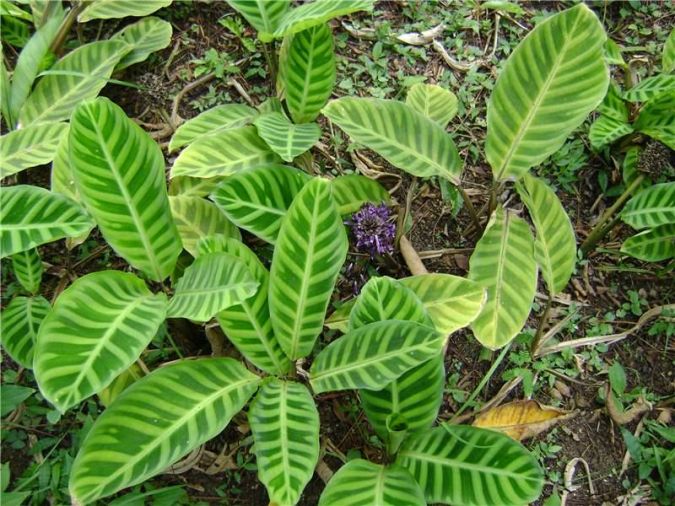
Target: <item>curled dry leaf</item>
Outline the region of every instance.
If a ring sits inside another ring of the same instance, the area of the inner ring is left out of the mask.
[[[402,34],[396,37],[397,40],[405,44],[418,46],[425,45],[433,41],[436,37],[440,36],[445,28],[443,24],[440,24],[430,29],[422,32],[411,32]]]
[[[487,428],[500,431],[518,441],[533,437],[549,429],[558,422],[571,418],[577,412],[570,412],[549,406],[545,406],[533,400],[521,400],[505,404],[491,409],[479,415],[472,424],[473,426]]]

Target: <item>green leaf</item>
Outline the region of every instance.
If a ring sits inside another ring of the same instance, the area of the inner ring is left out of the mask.
[[[264,383],[251,406],[248,417],[254,440],[253,450],[256,456],[259,480],[265,485],[268,492],[270,504],[287,505],[296,505],[303,490],[312,477],[319,457],[319,415],[312,396],[303,384],[271,378],[268,382]]]
[[[174,133],[169,144],[169,151],[171,152],[204,137],[214,135],[225,131],[242,127],[252,122],[258,114],[256,110],[248,106],[239,104],[227,104],[214,107],[183,123]]]
[[[14,121],[10,114],[10,77],[4,63],[4,56],[0,59],[0,112],[6,124],[14,126]],[[4,55],[4,48],[0,41],[0,56]]]
[[[197,178],[186,176],[177,176],[170,181],[168,193],[173,196],[205,197],[212,193],[225,178],[224,177],[204,178]]]
[[[356,302],[356,299],[352,299],[342,303],[325,321],[324,324],[328,329],[337,330],[342,333],[348,333],[349,317],[352,309]]]
[[[24,289],[35,295],[39,289],[42,277],[43,267],[40,255],[36,248],[34,248],[18,253],[12,256],[12,265],[13,271],[17,279]]]
[[[278,87],[284,90],[287,105],[293,120],[297,123],[309,122],[315,120],[331,94],[336,80],[336,65],[332,32],[329,26],[325,24],[319,24],[300,32],[284,40],[284,44],[280,53],[279,66]]]
[[[227,0],[228,4],[245,18],[258,32],[258,38],[264,42],[268,42],[272,40],[273,36],[273,32],[277,29],[279,22],[290,6],[290,0]]]
[[[119,61],[130,49],[126,43],[117,40],[95,42],[81,46],[64,57],[50,68],[51,74],[41,78],[37,85],[24,104],[19,117],[21,125],[53,122],[69,119],[74,109],[84,101],[94,98],[106,84],[113,70]]]
[[[316,177],[310,180],[297,194],[281,224],[272,260],[269,297],[270,313],[274,332],[285,353],[293,360],[309,355],[318,336],[322,331],[325,314],[338,276],[348,250],[348,237],[332,196],[329,180]]]
[[[436,329],[440,332],[448,335],[470,324],[480,313],[486,300],[486,291],[479,283],[460,277],[447,274],[433,273],[404,278],[398,281],[412,291],[421,301]]]
[[[129,25],[112,36],[112,39],[119,39],[124,41],[131,47],[131,51],[122,58],[116,66],[116,70],[121,70],[133,64],[145,61],[149,55],[168,46],[171,41],[172,33],[172,28],[170,23],[156,17],[147,17],[133,24]]]
[[[283,376],[292,369],[292,364],[282,350],[278,341],[274,335],[269,313],[268,300],[269,273],[254,253],[241,242],[222,235],[205,237],[198,243],[198,250],[200,255],[212,252],[224,252],[237,258],[245,264],[250,274],[259,285],[253,296],[243,301],[238,305],[231,306],[218,314],[217,319],[226,336],[245,357],[257,367],[269,373]]]
[[[104,389],[97,393],[97,395],[100,401],[105,407],[109,407],[115,399],[119,397],[122,392],[129,386],[143,377],[145,375],[138,364],[139,363],[134,363],[125,371],[119,375]]]
[[[0,15],[4,16],[8,16],[29,21],[32,22],[32,18],[31,14],[25,11],[19,7],[15,5],[8,0],[3,0],[0,4]]]
[[[524,11],[522,7],[516,3],[511,2],[503,0],[489,0],[480,4],[480,9],[488,9],[501,11],[510,13],[518,15],[523,15]]]
[[[481,506],[487,504],[497,504],[501,506],[522,505],[535,501],[542,492],[544,474],[536,460],[524,447],[504,434],[492,430],[466,426],[443,425],[407,439],[395,462],[409,471],[424,491],[427,502],[451,504],[461,506]]]
[[[652,262],[666,260],[675,257],[675,223],[670,223],[651,229],[646,230],[635,235],[627,239],[623,244],[621,248],[621,252],[642,260]]]
[[[66,123],[45,123],[12,131],[0,137],[0,158],[2,162],[0,169],[0,179],[15,174],[25,169],[50,162],[54,157],[61,138],[69,131]]]
[[[35,376],[44,397],[62,412],[103,389],[116,377],[134,363],[155,335],[166,314],[167,300],[163,293],[152,294],[143,281],[132,274],[116,271],[100,271],[80,277],[58,297],[52,310],[45,319],[39,330],[34,361]]]
[[[330,102],[323,110],[324,114],[341,128],[355,141],[375,151],[393,165],[413,175],[421,177],[441,176],[449,180],[454,184],[458,184],[461,171],[461,164],[456,146],[449,135],[436,123],[401,102],[369,98],[344,97]]]
[[[675,150],[675,88],[649,101],[642,109],[634,125],[635,130],[643,133],[661,142],[666,145],[671,149]]]
[[[281,165],[268,165],[242,171],[225,179],[212,194],[211,198],[233,223],[272,244],[276,242],[282,220],[295,197],[310,178],[306,173],[294,168]]]
[[[82,200],[94,218],[105,239],[117,253],[134,267],[142,271],[155,281],[161,281],[171,273],[181,249],[180,239],[172,218],[165,183],[164,160],[159,146],[138,125],[128,118],[121,108],[106,98],[99,98],[79,105],[73,114],[69,138],[71,166]]]
[[[72,171],[70,156],[69,141],[69,135],[64,135],[61,139],[57,148],[52,162],[51,181],[51,191],[57,193],[64,195],[77,202],[80,202],[79,192],[76,185]]]
[[[257,388],[260,379],[231,358],[209,358],[194,360],[184,360],[160,368],[133,384],[98,418],[88,434],[73,464],[69,485],[72,500],[80,504],[86,504],[146,480],[159,473],[191,451],[221,432],[231,419],[245,404]]]
[[[534,242],[527,222],[499,206],[493,215],[482,238],[478,242],[470,259],[469,278],[484,286],[488,292],[487,301],[481,313],[471,324],[474,335],[480,343],[490,349],[498,349],[509,343],[518,333],[526,322],[536,292],[537,266],[534,255]]]
[[[278,23],[278,28],[274,31],[273,38],[279,38],[305,30],[318,25],[324,24],[329,20],[333,18],[346,15],[358,11],[372,11],[374,0],[316,0],[312,2],[305,3],[288,11],[281,19]]]
[[[20,404],[31,396],[36,391],[32,388],[17,385],[3,384],[0,389],[0,416],[4,417],[16,409]]]
[[[38,296],[33,298],[25,297],[15,297],[0,314],[0,326],[2,330],[0,337],[2,346],[15,362],[25,368],[32,369],[35,343],[40,325],[51,309],[48,301],[44,297]]]
[[[66,237],[77,236],[89,230],[94,224],[92,220],[80,206],[71,200],[59,194],[53,193],[40,187],[25,185],[4,187],[0,193],[0,248],[2,258]]]
[[[296,157],[309,150],[319,139],[321,135],[321,131],[319,127],[316,123],[309,123],[296,125],[292,123],[281,113],[273,112],[259,116],[254,122],[259,135],[263,138],[273,151],[279,155],[283,160],[290,162]]]
[[[241,236],[239,231],[227,218],[216,205],[200,197],[179,195],[169,197],[170,208],[184,248],[193,256],[197,257],[197,243],[201,238],[218,233],[240,240]]]
[[[390,320],[367,325],[349,333],[333,342],[318,354],[310,369],[310,381],[315,393],[330,391],[363,388],[374,390],[379,389],[401,376],[407,371],[439,354],[447,337],[427,326],[412,322]]]
[[[395,464],[386,467],[360,459],[355,459],[342,466],[333,476],[322,493],[318,506],[426,506],[423,492],[408,471]]]
[[[640,153],[640,148],[637,146],[631,146],[627,151],[622,166],[622,173],[623,181],[626,187],[629,187],[641,174],[638,168]],[[633,193],[634,194],[650,186],[649,180],[646,177]]]
[[[663,74],[658,74],[643,80],[635,86],[631,88],[624,93],[624,99],[630,102],[645,102],[658,96],[665,92],[673,90],[675,87],[675,75]]]
[[[185,175],[194,177],[207,178],[218,176],[228,176],[245,169],[267,164],[277,163],[281,160],[257,134],[255,127],[251,126],[226,130],[210,135],[192,143],[177,157],[171,170],[171,177]]]
[[[611,144],[621,138],[633,132],[633,126],[620,120],[606,116],[602,116],[593,122],[589,131],[589,139],[594,150],[598,151]]]
[[[611,65],[618,65],[623,67],[627,66],[621,54],[621,49],[616,42],[609,38],[605,41],[604,49],[604,56],[607,63]]]
[[[540,23],[524,38],[508,59],[498,79],[488,104],[486,154],[496,179],[518,179],[532,167],[539,164],[560,148],[568,136],[603,99],[609,82],[609,71],[602,53],[606,37],[603,27],[593,12],[584,3],[552,16]]]
[[[385,188],[376,181],[367,177],[356,174],[349,174],[347,175],[339,176],[331,181],[333,196],[338,207],[339,213],[343,216],[357,212],[365,203],[371,203],[378,204],[382,203],[389,204],[391,201],[391,197]]]
[[[671,223],[675,223],[675,182],[656,184],[640,192],[629,200],[621,214],[621,219],[630,226],[636,229],[652,228]]]
[[[24,47],[28,42],[30,38],[30,31],[27,24],[13,17],[3,16],[2,19],[2,31],[0,32],[0,36],[3,43],[7,43],[15,47],[20,48]]]
[[[411,87],[406,96],[406,105],[412,108],[438,124],[443,128],[447,127],[448,123],[454,118],[458,110],[458,99],[453,93],[437,85],[422,83],[417,83]]]
[[[621,91],[616,83],[612,81],[602,102],[598,108],[598,111],[604,116],[608,116],[623,123],[629,123],[629,113],[627,105],[621,94]]]
[[[554,295],[563,291],[573,273],[576,259],[576,241],[574,231],[570,220],[555,192],[542,180],[530,175],[526,174],[516,187],[521,198],[527,207],[536,231],[534,257],[541,269],[542,274],[550,293]]]
[[[167,315],[174,318],[181,317],[204,322],[226,308],[238,304],[252,296],[256,291],[259,285],[251,275],[243,262],[228,254],[215,252],[199,256],[187,269],[176,285],[174,294],[170,302]]]
[[[76,20],[81,23],[97,19],[114,19],[123,18],[129,16],[146,16],[158,10],[171,4],[173,0],[144,0],[140,2],[136,0],[95,0],[82,11]]]
[[[617,362],[613,362],[611,366],[608,369],[608,375],[610,383],[612,389],[618,396],[622,396],[625,391],[627,382],[625,372],[621,364]]]
[[[664,45],[662,59],[662,68],[663,72],[672,72],[675,68],[675,28],[671,30],[669,35]]]

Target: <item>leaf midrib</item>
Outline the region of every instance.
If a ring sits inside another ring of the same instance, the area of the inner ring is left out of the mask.
[[[500,311],[501,293],[504,280],[503,279],[503,273],[510,225],[509,220],[509,211],[503,210],[504,216],[502,223],[503,229],[501,237],[499,254],[497,264],[497,268],[495,290],[495,305],[492,314],[493,340],[493,344],[496,344]]]

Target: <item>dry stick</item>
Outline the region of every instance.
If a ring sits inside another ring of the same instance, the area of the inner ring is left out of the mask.
[[[417,275],[428,274],[428,271],[417,253],[410,242],[404,234],[400,238],[399,247],[402,255],[412,275]]]
[[[530,347],[530,353],[533,357],[540,346],[541,338],[543,334],[544,326],[548,321],[553,298],[553,293],[549,291],[549,294],[546,305],[539,322],[534,338]]]
[[[171,116],[171,126],[175,129],[183,120],[178,113],[178,109],[182,100],[187,93],[200,86],[214,79],[216,75],[212,72],[211,72],[188,84],[180,91],[177,94],[174,98]]]

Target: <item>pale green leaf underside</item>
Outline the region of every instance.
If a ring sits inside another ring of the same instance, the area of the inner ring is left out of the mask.
[[[241,410],[258,386],[260,379],[231,358],[209,358],[194,360],[185,360],[160,368],[133,384],[98,418],[88,434],[73,464],[69,484],[72,499],[81,504],[89,503],[145,480],[161,472],[192,450],[220,433],[236,413]]]
[[[272,112],[258,117],[254,122],[259,135],[263,138],[270,148],[284,160],[290,162],[296,157],[307,151],[319,140],[321,133],[319,126],[315,123],[300,124],[296,125],[290,122],[282,113]]]
[[[666,224],[675,223],[675,182],[656,184],[640,192],[628,201],[621,214],[621,219],[630,226],[636,229],[652,228]]]
[[[444,129],[457,113],[458,109],[458,98],[451,92],[438,85],[422,83],[417,83],[410,88],[406,97],[406,104],[438,124]]]
[[[96,0],[84,9],[79,15],[77,20],[81,23],[96,19],[112,19],[123,18],[129,16],[145,16],[171,4],[172,0],[144,0],[139,2],[138,0]]]
[[[25,368],[32,369],[33,363],[34,348],[40,326],[50,310],[49,302],[42,296],[32,297],[14,297],[0,314],[0,327],[3,331],[0,335],[0,342],[3,348],[15,362]]]
[[[40,255],[36,247],[19,253],[12,256],[12,269],[16,278],[24,289],[33,294],[37,294],[41,282],[44,269]]]
[[[675,257],[675,223],[667,224],[651,229],[646,230],[627,239],[623,244],[621,248],[621,252],[642,260],[653,262],[665,260]]]
[[[279,20],[277,29],[273,33],[274,38],[279,38],[299,32],[317,25],[323,24],[333,18],[346,15],[361,10],[372,11],[374,0],[316,0],[301,5],[290,10]]]
[[[50,162],[54,157],[61,138],[68,133],[68,126],[63,123],[44,123],[13,131],[0,137],[0,178],[15,174],[25,169]]]
[[[118,38],[124,41],[131,47],[131,51],[122,58],[117,65],[116,70],[123,69],[133,64],[146,60],[151,53],[161,50],[168,46],[171,41],[172,31],[171,23],[155,17],[147,17],[133,24],[127,26],[112,37],[112,39]]]
[[[382,204],[380,203],[390,204],[391,198],[386,189],[378,182],[365,176],[353,174],[339,176],[331,181],[332,190],[333,196],[338,207],[339,212],[342,216],[354,213],[360,209],[365,203]]]

